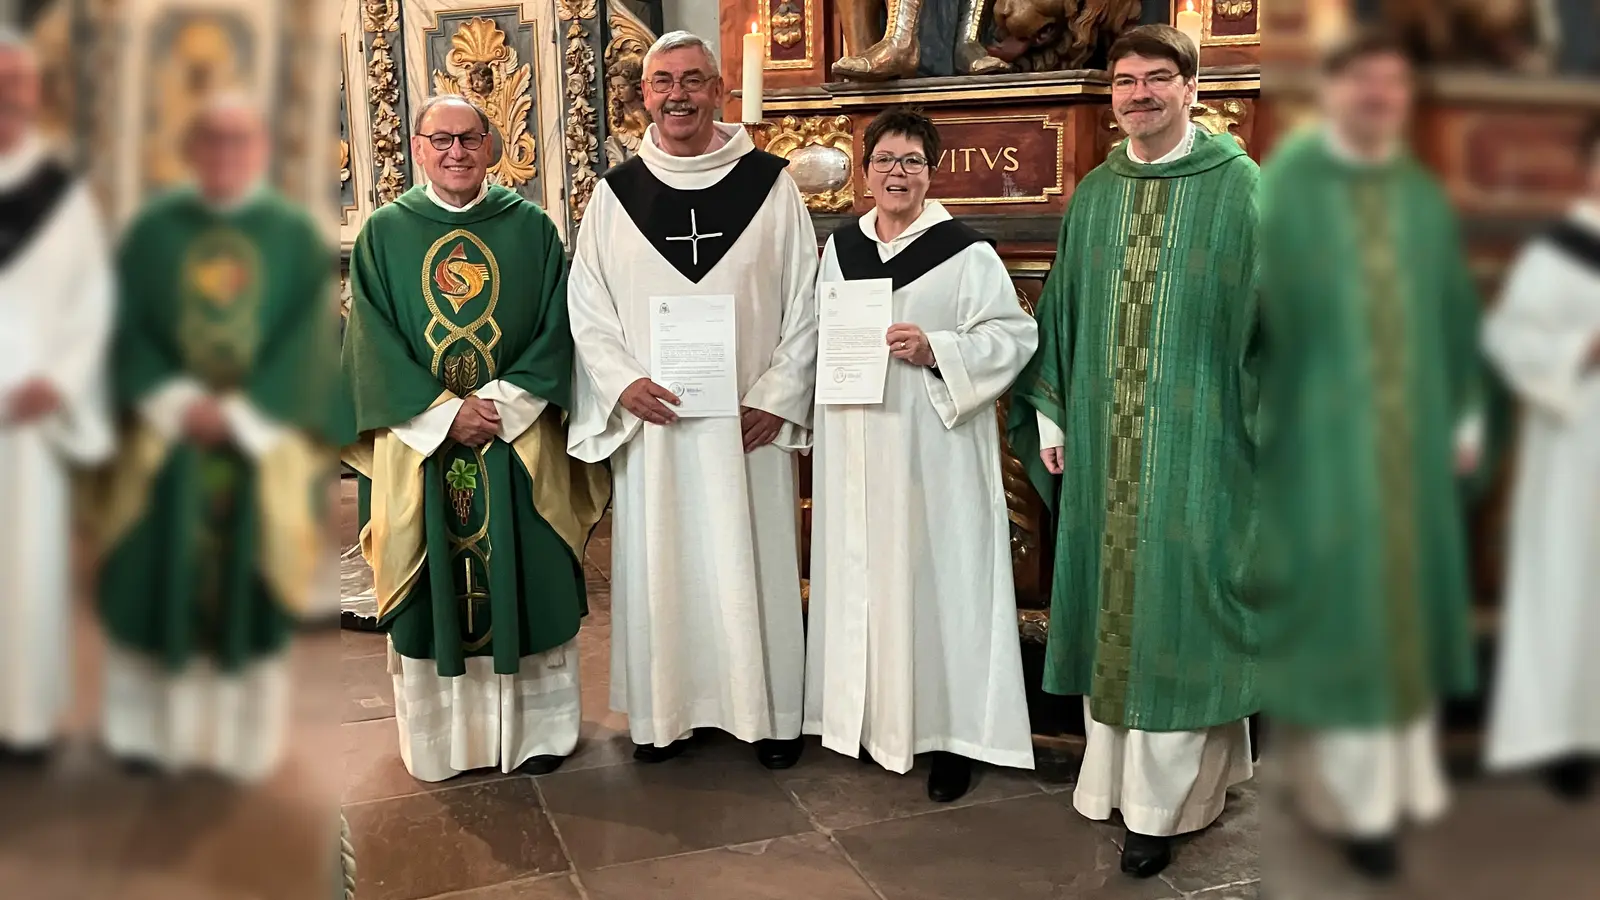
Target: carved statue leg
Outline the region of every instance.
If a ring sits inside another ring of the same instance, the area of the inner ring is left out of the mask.
[[[884,80],[915,75],[920,56],[920,46],[917,35],[917,27],[923,0],[888,0],[888,24],[884,38],[862,53],[842,58],[832,66],[834,75],[844,78],[862,80]]]
[[[876,41],[876,14],[884,5],[883,0],[836,0],[834,7],[840,22],[844,44],[843,56],[860,56]]]
[[[994,0],[963,0],[958,30],[958,43],[955,49],[955,69],[958,74],[988,74],[1007,71],[1012,67],[1005,61],[991,55],[981,42],[981,33],[984,22],[989,16]]]

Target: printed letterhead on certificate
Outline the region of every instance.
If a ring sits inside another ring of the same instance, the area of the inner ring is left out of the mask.
[[[685,295],[651,297],[651,377],[657,383],[679,397],[682,403],[673,410],[680,418],[739,416],[739,392],[737,384],[735,302],[733,295]]]
[[[892,323],[892,281],[888,279],[823,282],[818,288],[819,336],[816,402],[822,405],[870,405],[882,403],[889,358],[886,334]]]

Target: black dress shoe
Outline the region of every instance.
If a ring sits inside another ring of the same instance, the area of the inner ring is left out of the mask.
[[[633,757],[635,761],[648,764],[654,764],[664,762],[679,756],[689,747],[691,738],[682,738],[664,747],[659,747],[652,745],[636,745]]]
[[[875,761],[868,750],[865,746],[861,746],[859,749],[857,760],[863,764],[874,764]]]
[[[1164,870],[1172,860],[1171,837],[1142,835],[1131,831],[1126,831],[1120,866],[1122,872],[1136,878],[1148,878],[1154,876]]]
[[[1348,862],[1355,870],[1373,880],[1382,881],[1392,880],[1398,873],[1400,866],[1397,838],[1392,836],[1349,840],[1345,847],[1345,854]]]
[[[533,776],[547,775],[559,769],[567,757],[552,755],[539,755],[531,758],[519,765],[514,771],[519,774]]]
[[[930,800],[939,803],[953,802],[966,794],[971,787],[972,762],[969,758],[948,752],[934,752],[927,784],[927,793]]]
[[[756,742],[757,758],[761,765],[770,770],[781,770],[791,768],[798,762],[804,747],[803,737],[790,740],[763,740]]]
[[[1546,770],[1545,779],[1551,790],[1564,799],[1575,802],[1587,799],[1593,792],[1595,761],[1579,757],[1573,757],[1553,764]]]
[[[38,769],[47,767],[53,758],[56,748],[52,746],[37,747],[21,749],[0,745],[0,765],[10,768],[25,769]]]

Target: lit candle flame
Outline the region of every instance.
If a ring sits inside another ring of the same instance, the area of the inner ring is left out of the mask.
[[[759,34],[758,26],[758,22],[752,21],[750,32],[752,34]]]
[[[1184,12],[1197,12],[1194,6],[1194,0],[1185,0],[1184,7]]]

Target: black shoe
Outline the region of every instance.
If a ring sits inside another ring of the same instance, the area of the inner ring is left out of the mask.
[[[1594,761],[1580,757],[1574,757],[1554,763],[1546,769],[1545,777],[1550,789],[1563,799],[1576,802],[1587,799],[1593,792],[1594,772],[1595,768]]]
[[[793,767],[798,761],[802,753],[804,744],[802,737],[789,740],[762,740],[756,742],[757,758],[761,765],[770,770],[781,770]]]
[[[154,762],[146,759],[131,757],[117,759],[117,764],[125,775],[135,778],[156,778],[165,776],[165,772]]]
[[[1391,835],[1386,837],[1349,840],[1344,848],[1347,860],[1354,869],[1369,878],[1379,881],[1387,881],[1392,879],[1398,874],[1400,865],[1397,839]]]
[[[547,775],[559,769],[567,757],[552,755],[539,755],[531,758],[519,765],[514,771],[519,774],[533,776]]]
[[[860,763],[869,765],[876,763],[868,750],[865,746],[860,746],[857,759]]]
[[[636,745],[633,757],[635,761],[648,764],[655,764],[667,761],[680,755],[689,747],[691,738],[682,738],[664,747],[659,747],[652,745]]]
[[[1121,872],[1139,878],[1149,878],[1163,871],[1172,861],[1171,845],[1172,839],[1166,836],[1149,836],[1136,833],[1131,831],[1125,831],[1125,838],[1120,863]]]
[[[8,768],[27,769],[39,769],[47,767],[53,759],[56,747],[50,746],[21,749],[0,745],[0,764]]]
[[[932,756],[932,764],[927,783],[927,795],[932,802],[943,803],[953,802],[966,794],[971,787],[972,762],[969,758],[948,752],[934,752]]]

